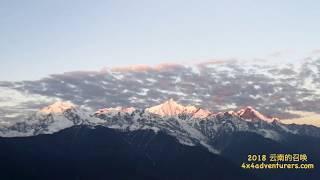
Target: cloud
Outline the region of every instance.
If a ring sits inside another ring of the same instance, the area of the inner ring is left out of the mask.
[[[105,71],[118,72],[123,72],[121,73],[128,72],[143,72],[160,71],[164,71],[177,68],[183,68],[184,66],[184,65],[176,63],[162,63],[154,66],[142,64],[140,65],[123,66],[107,68],[102,69]]]
[[[78,105],[84,105],[93,109],[121,106],[147,107],[156,103],[166,100],[171,97],[176,99],[185,104],[196,104],[198,101],[201,107],[215,111],[225,110],[227,104],[232,104],[236,107],[249,106],[253,106],[267,114],[283,118],[291,118],[286,109],[307,111],[320,113],[320,108],[316,104],[320,104],[320,93],[316,90],[320,89],[320,84],[316,80],[320,78],[316,71],[310,71],[309,66],[305,66],[298,64],[301,68],[293,69],[289,66],[275,66],[271,64],[266,64],[258,65],[248,63],[244,65],[242,61],[221,60],[210,60],[196,64],[188,64],[166,63],[154,66],[144,65],[127,66],[115,68],[105,68],[99,71],[77,71],[61,74],[54,75],[37,81],[16,82],[0,84],[0,87],[6,87],[24,92],[28,92],[31,94],[36,94],[47,97],[59,98],[71,101]],[[305,82],[314,82],[314,86],[305,86]],[[1,97],[8,98],[12,95],[8,93]],[[320,61],[314,60],[315,65]],[[189,67],[195,67],[196,71]],[[261,60],[256,62],[265,62]],[[314,64],[312,67],[316,68]]]
[[[320,48],[318,49],[316,49],[312,50],[310,54],[313,55],[320,55]]]

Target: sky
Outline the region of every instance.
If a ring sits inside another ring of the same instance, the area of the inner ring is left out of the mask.
[[[153,65],[165,62],[196,62],[222,58],[250,58],[271,57],[287,55],[296,55],[316,51],[320,52],[320,22],[320,1],[310,0],[270,0],[266,1],[258,0],[193,0],[69,0],[0,0],[0,81],[34,80],[51,74],[77,70],[98,70],[104,67],[109,67],[140,64],[148,64]]]

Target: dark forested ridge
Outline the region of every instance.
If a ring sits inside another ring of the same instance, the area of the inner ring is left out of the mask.
[[[82,126],[67,129],[51,135],[40,135],[32,137],[14,138],[0,138],[1,179],[28,179],[32,180],[41,179],[88,179],[92,180],[99,179],[180,179],[256,179],[247,173],[243,172],[240,167],[216,155],[211,153],[206,149],[200,146],[193,147],[180,144],[174,138],[161,133],[156,134],[152,131],[145,131],[123,132],[113,130],[103,127],[99,127],[92,129]]]

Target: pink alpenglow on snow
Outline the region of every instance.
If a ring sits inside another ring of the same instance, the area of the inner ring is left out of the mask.
[[[157,114],[161,116],[175,116],[181,114],[186,114],[190,115],[195,118],[203,118],[207,117],[212,114],[210,111],[201,109],[194,106],[189,106],[191,105],[185,106],[179,104],[172,99],[170,99],[162,104],[151,107],[146,109],[146,111],[155,114]]]
[[[69,102],[57,101],[57,102],[53,104],[43,108],[39,111],[42,113],[48,114],[53,113],[62,113],[67,110],[70,109],[76,108],[75,107],[75,105]]]
[[[273,122],[274,120],[278,120],[277,118],[269,117],[265,115],[264,115],[256,110],[250,106],[247,107],[238,111],[237,114],[239,116],[244,119],[250,120],[253,121],[262,120],[268,122]]]
[[[177,116],[181,114],[186,114],[193,118],[198,119],[204,119],[210,116],[214,116],[223,113],[227,113],[233,116],[237,116],[248,121],[257,121],[261,120],[270,123],[278,119],[273,117],[267,116],[261,113],[250,106],[242,109],[236,112],[234,111],[222,112],[214,113],[208,110],[189,105],[185,106],[178,103],[172,99],[171,99],[161,104],[145,109],[145,111],[150,113],[159,115],[163,117]],[[55,103],[46,107],[42,108],[39,112],[46,114],[55,113],[62,113],[69,109],[75,109],[75,105],[69,102],[59,101]],[[137,110],[133,107],[116,107],[114,108],[105,108],[97,110],[94,114],[109,114],[126,113],[130,114]]]

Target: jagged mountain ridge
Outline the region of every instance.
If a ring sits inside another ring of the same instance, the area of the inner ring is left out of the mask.
[[[150,129],[156,132],[161,131],[176,138],[180,143],[192,146],[197,145],[201,145],[207,148],[214,153],[218,153],[225,148],[226,144],[220,141],[236,132],[252,132],[275,141],[285,141],[288,135],[305,135],[309,136],[320,137],[320,129],[312,126],[287,125],[280,123],[277,119],[264,115],[251,107],[247,107],[238,111],[220,112],[215,113],[193,106],[184,106],[171,99],[162,104],[144,109],[136,109],[132,107],[126,108],[122,107],[101,109],[92,114],[79,109],[74,104],[63,102],[58,102],[50,106],[44,108],[26,120],[7,127],[0,127],[1,136],[7,137],[26,136],[34,136],[40,134],[51,134],[76,125],[85,125],[94,128],[97,126],[102,126],[123,131],[132,131]]]
[[[32,136],[40,134],[51,134],[72,126],[84,124],[82,125],[89,125],[91,126],[99,124],[99,119],[95,119],[91,117],[87,113],[80,109],[70,102],[65,102],[59,101],[41,109],[37,112],[23,120],[16,123],[12,125],[7,126],[3,125],[0,129],[1,136],[13,137],[28,136]]]
[[[199,108],[194,107],[196,106],[187,105],[189,106],[184,106],[175,102],[171,97],[171,99],[167,101],[162,104],[148,108],[145,110],[148,112],[162,116],[176,116],[180,114],[186,114],[190,115],[194,118],[205,118],[212,114],[210,111]]]

